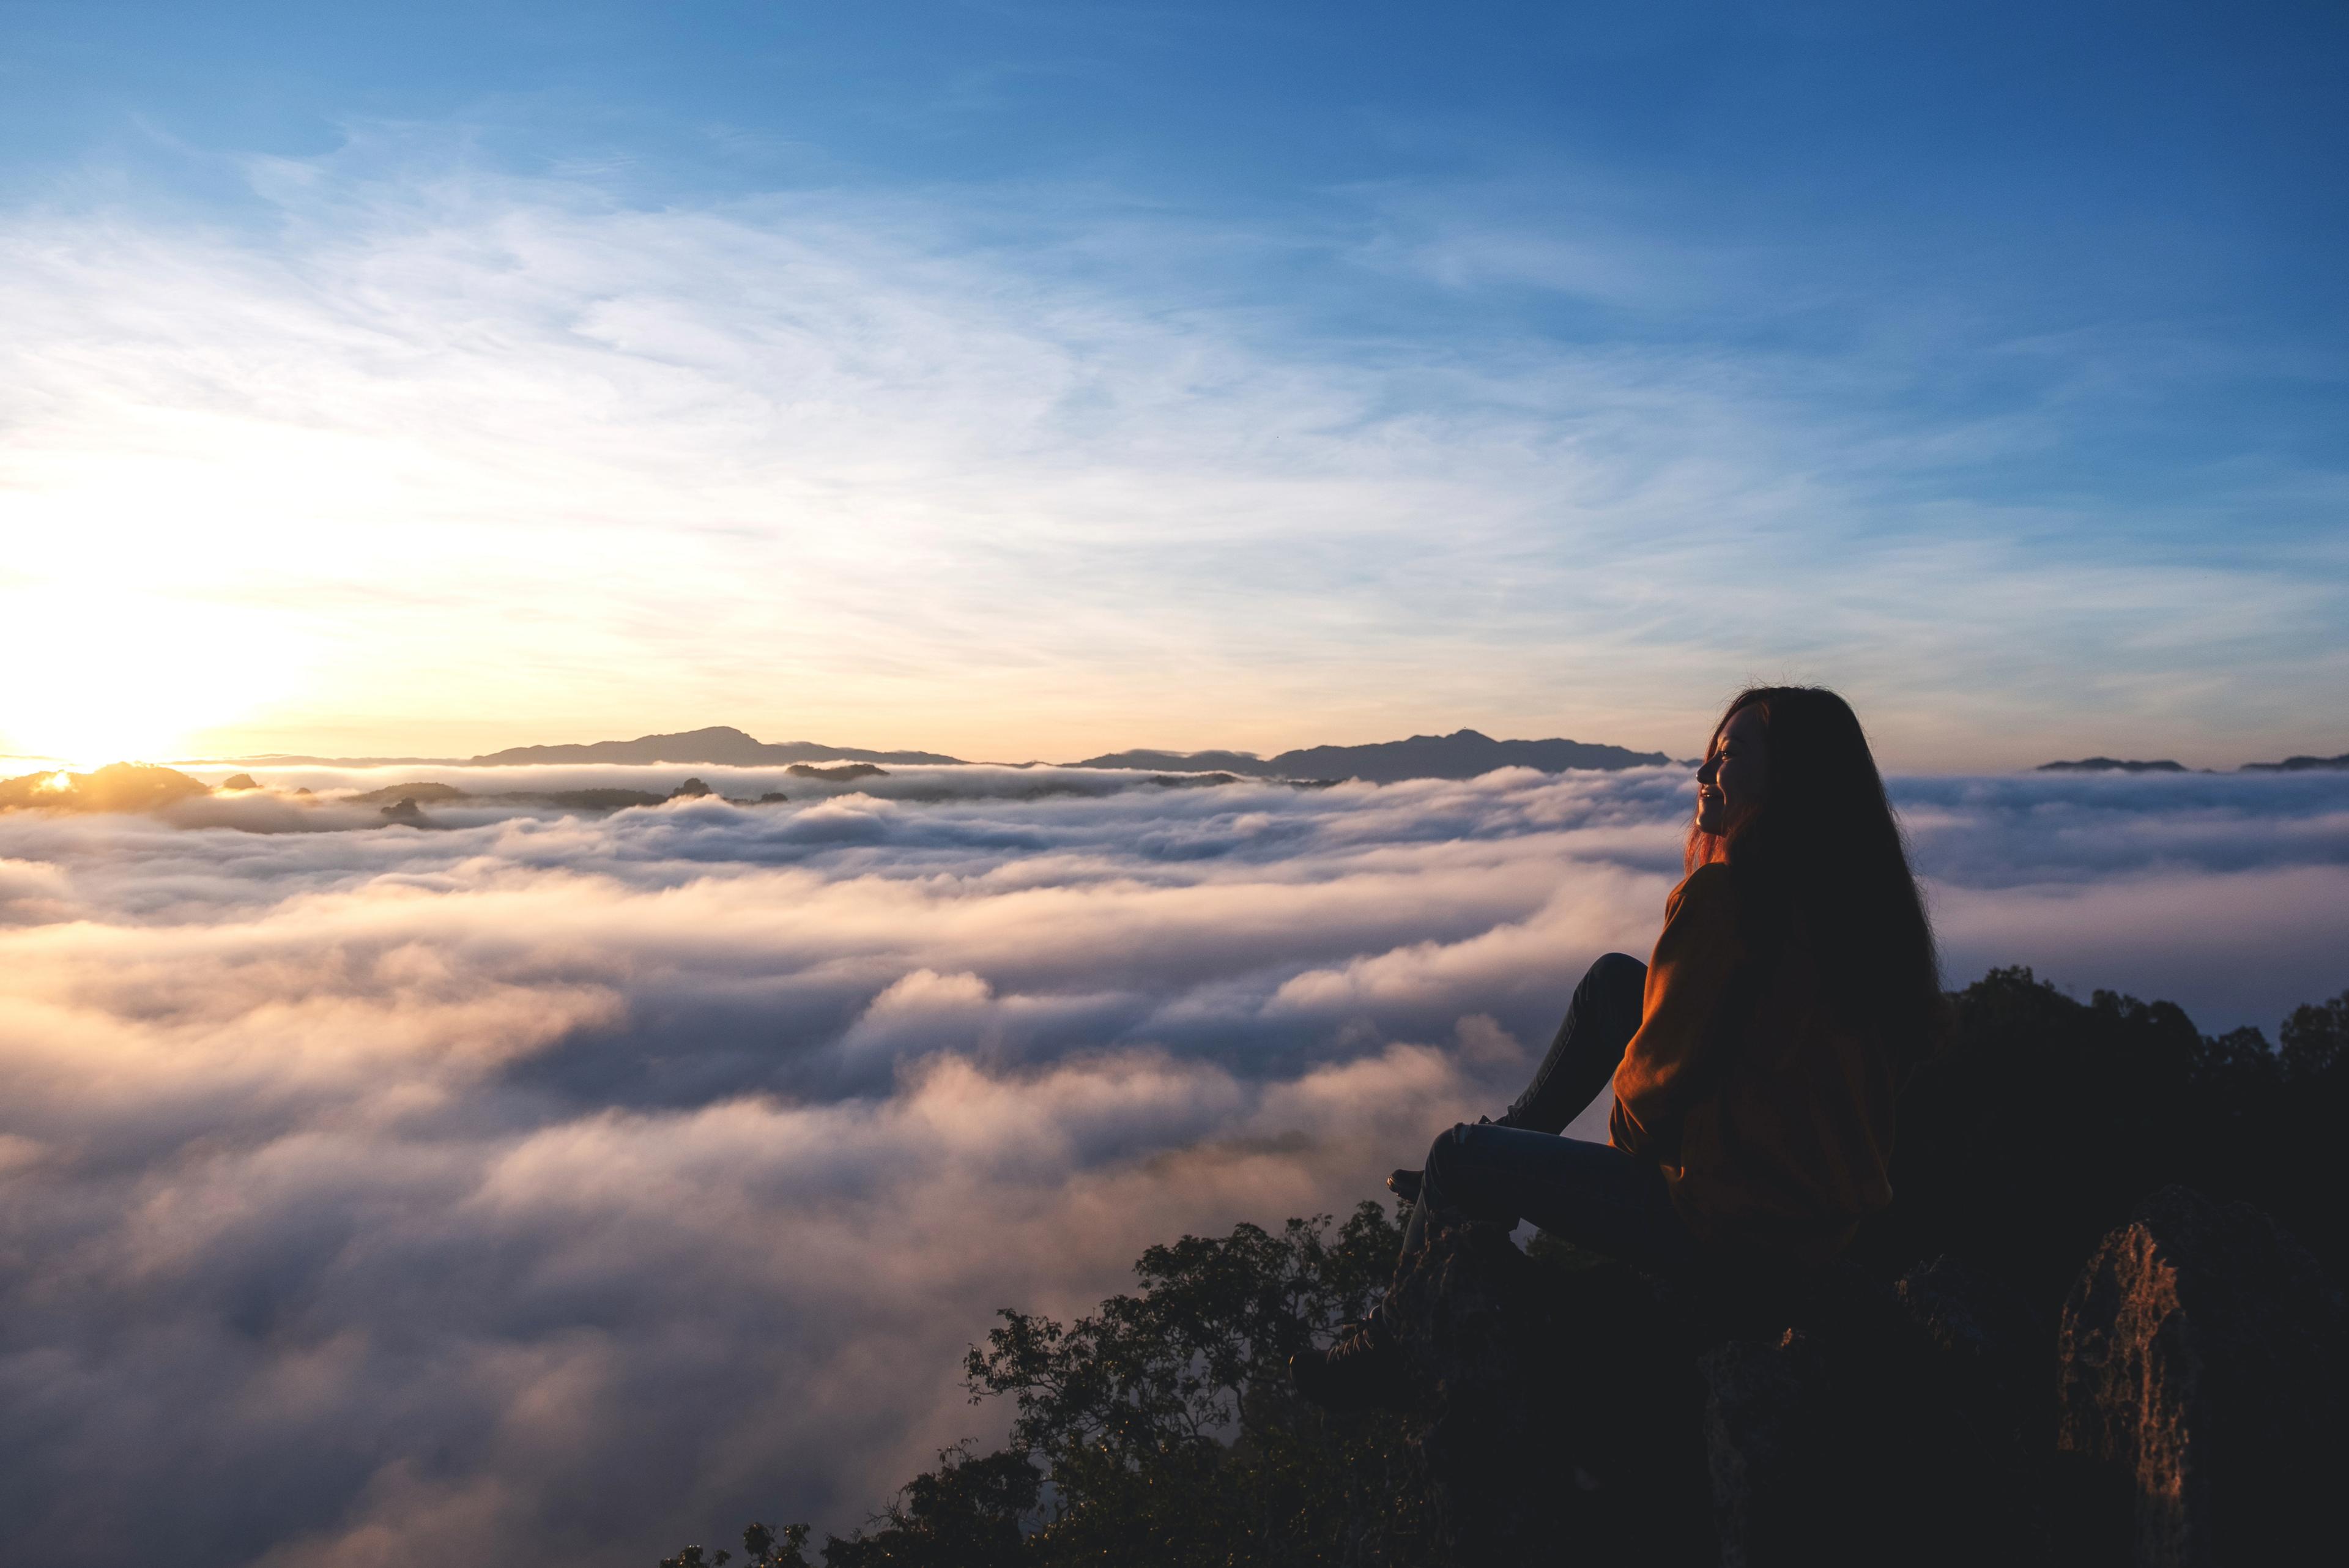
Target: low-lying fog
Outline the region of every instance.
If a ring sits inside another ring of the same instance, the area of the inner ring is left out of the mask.
[[[1141,1247],[1182,1232],[1350,1207],[1447,1123],[1504,1104],[1586,963],[1609,948],[1646,955],[1677,869],[1688,775],[1666,769],[1312,789],[1246,782],[1188,788],[1066,768],[902,768],[848,783],[719,767],[470,769],[254,769],[265,789],[191,800],[154,815],[0,813],[0,1557],[11,1562],[320,1564],[541,1559],[636,1565],[758,1516],[846,1529],[952,1439],[999,1434],[1001,1412],[964,1403],[955,1366],[999,1304],[1071,1313],[1120,1286]],[[2261,1023],[2349,982],[2349,775],[1904,779],[1895,786],[1933,894],[1951,984],[1997,963],[2181,1002],[2206,1029]],[[484,796],[625,788],[666,796],[690,775],[715,793],[606,814]],[[398,825],[345,794],[428,780],[466,790]]]

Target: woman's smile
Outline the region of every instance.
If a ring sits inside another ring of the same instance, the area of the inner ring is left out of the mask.
[[[1717,835],[1727,832],[1734,821],[1757,807],[1766,789],[1768,726],[1761,708],[1750,705],[1732,712],[1709,745],[1707,758],[1698,773],[1697,826],[1700,832]]]

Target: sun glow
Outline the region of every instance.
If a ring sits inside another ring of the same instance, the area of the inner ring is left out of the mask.
[[[0,748],[19,755],[56,759],[80,772],[115,761],[158,761],[185,754],[191,738],[205,729],[247,716],[290,686],[292,669],[282,654],[220,609],[151,596],[100,595],[47,585],[0,596],[24,647],[35,650],[0,713]],[[53,779],[43,787],[66,787]]]

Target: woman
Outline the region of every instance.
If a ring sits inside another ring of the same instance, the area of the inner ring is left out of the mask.
[[[1535,1224],[1569,1241],[1660,1272],[1682,1272],[1710,1256],[1823,1263],[1841,1251],[1867,1215],[1887,1205],[1896,1088],[1935,1030],[1942,1002],[1931,936],[1900,836],[1858,720],[1843,699],[1822,688],[1762,687],[1743,691],[1722,715],[1706,749],[1683,864],[1651,964],[1609,953],[1585,974],[1540,1070],[1500,1121],[1456,1126],[1436,1138],[1422,1173],[1398,1170],[1389,1184],[1416,1202],[1404,1235],[1405,1258],[1423,1245],[1431,1217]],[[1291,1365],[1301,1393],[1333,1408],[1380,1402],[1394,1383],[1394,1358],[1376,1316],[1327,1350],[1304,1352]],[[1615,1099],[1605,1145],[1558,1136],[1611,1080]]]

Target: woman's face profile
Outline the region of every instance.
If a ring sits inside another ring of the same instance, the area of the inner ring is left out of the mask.
[[[1759,706],[1749,705],[1737,711],[1716,736],[1698,774],[1697,826],[1702,833],[1719,835],[1761,803],[1767,780],[1767,726]]]

